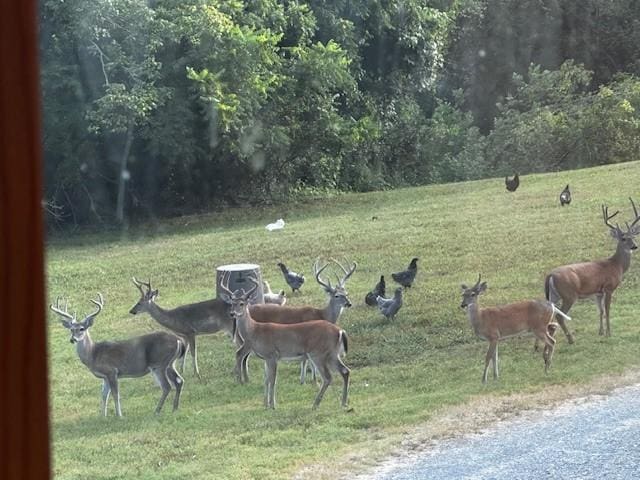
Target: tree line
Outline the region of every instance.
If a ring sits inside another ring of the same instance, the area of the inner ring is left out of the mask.
[[[411,185],[468,180],[503,174],[550,171],[638,159],[639,148],[640,68],[640,3],[630,0],[337,0],[329,3],[322,0],[43,0],[40,5],[41,71],[47,219],[51,226],[126,222],[130,219],[169,216],[230,206],[277,202],[336,191],[368,191]]]

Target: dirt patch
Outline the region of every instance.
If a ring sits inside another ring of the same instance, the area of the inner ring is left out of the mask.
[[[378,431],[372,433],[363,446],[339,458],[333,458],[325,463],[305,466],[295,474],[292,478],[317,480],[345,478],[367,478],[367,472],[387,461],[425,451],[436,445],[438,441],[480,431],[508,419],[512,419],[525,412],[552,408],[563,402],[593,395],[604,395],[616,388],[640,383],[640,370],[633,370],[617,376],[602,376],[585,385],[553,385],[547,387],[542,391],[517,393],[503,396],[493,395],[479,395],[464,404],[447,408],[435,413],[432,419],[418,426],[384,432]]]

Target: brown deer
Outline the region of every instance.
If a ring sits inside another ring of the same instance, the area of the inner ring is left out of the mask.
[[[543,355],[546,373],[550,367],[555,345],[553,334],[557,325],[553,320],[554,314],[558,313],[566,319],[571,319],[563,313],[551,302],[538,300],[522,301],[501,306],[480,308],[478,304],[478,296],[488,288],[486,282],[481,282],[481,275],[474,286],[470,288],[465,285],[461,285],[463,300],[460,307],[467,309],[468,317],[476,335],[480,338],[489,341],[489,348],[486,355],[482,382],[486,383],[490,362],[493,362],[493,373],[494,379],[498,379],[498,349],[497,345],[500,340],[528,332],[532,333],[545,344]]]
[[[640,231],[640,216],[632,199],[630,198],[635,217],[631,224],[626,223],[626,230],[622,230],[618,224],[612,226],[610,222],[620,211],[608,215],[608,207],[602,205],[602,211],[604,223],[610,230],[611,236],[618,241],[615,253],[607,259],[567,265],[555,268],[545,277],[545,295],[548,300],[555,304],[562,300],[560,308],[566,314],[578,299],[594,297],[598,306],[600,315],[600,324],[599,335],[605,335],[604,321],[606,317],[606,336],[610,336],[610,306],[613,292],[617,289],[630,265],[632,251],[638,249],[633,239]],[[566,326],[563,318],[559,316],[558,321],[570,344],[574,342],[573,337]]]
[[[50,304],[50,309],[62,317],[62,325],[71,331],[70,343],[75,343],[78,355],[83,364],[97,377],[103,379],[102,398],[102,409],[104,416],[107,416],[107,405],[109,394],[113,394],[116,416],[122,416],[120,401],[118,379],[125,377],[141,377],[151,372],[162,388],[162,394],[156,408],[156,413],[159,413],[172,387],[176,390],[173,405],[174,412],[178,407],[184,380],[176,370],[174,364],[177,359],[185,353],[186,346],[180,338],[167,332],[156,332],[120,341],[93,342],[88,330],[93,324],[96,316],[102,311],[104,304],[102,295],[98,292],[98,300],[90,300],[97,306],[97,310],[84,318],[81,322],[77,322],[75,316],[68,313],[66,307],[62,310],[58,299],[55,306]]]
[[[233,337],[235,336],[234,323],[229,314],[229,306],[222,299],[214,299],[185,305],[169,310],[163,308],[155,303],[159,290],[154,290],[149,282],[140,282],[133,276],[133,283],[138,289],[141,296],[138,302],[130,309],[130,313],[134,315],[145,312],[150,314],[156,321],[168,329],[186,340],[188,349],[191,353],[194,371],[197,376],[201,379],[197,359],[196,335],[211,334],[221,331],[226,331]],[[182,371],[184,369],[186,354],[182,362]]]
[[[250,312],[248,300],[258,286],[257,279],[249,277],[254,285],[247,293],[242,288],[233,292],[228,289],[229,272],[224,273],[220,286],[225,300],[231,304],[231,315],[236,321],[238,331],[243,340],[243,344],[236,352],[236,361],[245,364],[249,354],[253,353],[265,361],[265,389],[264,402],[266,408],[275,408],[275,389],[278,360],[309,358],[318,370],[322,379],[322,385],[313,403],[313,409],[317,408],[332,380],[331,369],[337,370],[343,378],[342,406],[346,408],[347,402],[350,371],[339,357],[348,350],[347,336],[344,331],[335,325],[324,320],[319,320],[290,324],[262,323],[254,321]],[[240,380],[243,384],[247,380],[243,375],[244,369],[240,369]]]
[[[324,281],[320,275],[329,266],[329,262],[320,267],[317,259],[313,266],[313,270],[316,281],[321,285],[330,298],[325,308],[318,308],[310,306],[293,306],[287,305],[281,306],[269,304],[258,304],[250,306],[250,312],[254,321],[264,323],[292,324],[314,320],[324,320],[336,324],[344,309],[352,306],[345,287],[346,282],[356,270],[357,265],[354,261],[349,270],[335,260],[331,261],[338,265],[343,272],[342,278],[338,278],[337,286],[332,286],[330,280]],[[300,383],[304,383],[307,369],[306,359],[302,359],[301,368]],[[241,365],[236,365],[236,372],[238,375]],[[245,369],[243,375],[248,378],[248,373]],[[244,367],[246,368],[246,361]]]

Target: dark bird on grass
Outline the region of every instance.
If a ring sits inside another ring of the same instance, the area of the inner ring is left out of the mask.
[[[292,288],[292,293],[300,289],[304,283],[305,280],[304,275],[294,272],[288,269],[285,264],[281,263],[276,264],[281,270],[283,274],[285,280],[288,285]]]
[[[365,303],[370,306],[376,306],[377,304],[376,298],[379,296],[384,297],[386,290],[386,285],[384,275],[381,275],[379,282],[375,286],[373,290],[368,293],[365,298]]]
[[[406,288],[411,287],[416,275],[417,271],[417,264],[418,258],[413,258],[408,266],[407,270],[391,274],[394,281],[399,284]]]
[[[563,191],[561,192],[560,197],[559,196],[561,206],[568,205],[571,203],[571,194],[569,189],[569,185],[567,184]]]
[[[385,298],[379,295],[376,299],[377,304],[380,311],[388,320],[394,320],[395,316],[402,306],[403,302],[403,289],[399,287],[395,290],[394,296],[391,298]]]
[[[508,176],[505,176],[505,181],[506,189],[511,192],[515,192],[519,185],[519,176],[517,172],[512,179],[509,179]]]

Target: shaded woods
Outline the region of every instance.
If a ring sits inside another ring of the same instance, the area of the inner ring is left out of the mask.
[[[640,4],[629,0],[496,0],[373,0],[302,1],[136,0],[44,0],[39,4],[46,188],[44,204],[49,225],[61,227],[92,223],[126,223],[129,219],[176,215],[233,205],[278,202],[337,191],[361,191],[525,173],[567,169],[637,159],[639,147],[640,69]]]

